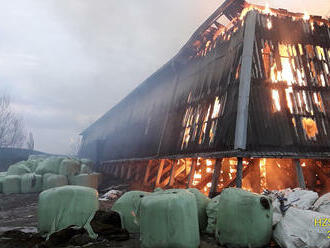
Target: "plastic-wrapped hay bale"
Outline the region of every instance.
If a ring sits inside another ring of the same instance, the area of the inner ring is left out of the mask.
[[[21,193],[30,193],[41,192],[42,190],[42,177],[43,176],[32,173],[28,174],[26,174],[21,176]]]
[[[45,155],[29,155],[28,160],[34,160],[41,161],[47,158],[49,156]]]
[[[207,219],[206,208],[207,206],[210,201],[210,198],[207,197],[198,190],[199,189],[194,188],[193,188],[186,189],[170,189],[162,192],[182,192],[189,191],[189,192],[194,194],[197,205],[198,215],[199,227],[201,231],[204,231],[206,229],[207,223],[208,217]],[[163,190],[159,190],[157,191],[155,190],[154,192],[160,192]]]
[[[53,174],[49,173],[46,173],[43,177],[43,190],[49,189],[52,188],[59,187],[63,186],[68,185],[68,180],[66,176]]]
[[[3,182],[5,179],[7,173],[5,172],[0,172],[0,193],[4,192],[3,191]]]
[[[42,175],[47,173],[58,174],[59,174],[59,167],[63,159],[65,158],[61,157],[48,157],[48,158],[40,162],[37,167],[35,172]]]
[[[9,167],[7,171],[7,175],[21,175],[29,173],[31,173],[31,170],[25,165],[25,161],[20,161],[22,162],[19,162],[10,166]]]
[[[221,245],[234,248],[249,247],[257,248],[266,246],[270,241],[272,233],[272,222],[273,212],[271,199],[265,196],[256,194],[236,188],[230,188],[223,190],[220,196],[219,207],[217,215],[216,230],[216,237]]]
[[[98,194],[96,190],[91,188],[78,186],[65,186],[63,187],[55,188],[44,191],[39,195],[38,210],[38,228],[40,233],[48,237],[53,233],[63,229],[72,225],[82,227],[86,229],[92,238],[96,238],[97,236],[93,231],[90,225],[90,223],[99,207]]]
[[[140,237],[143,248],[165,247],[182,248],[199,248],[200,242],[197,207],[195,195],[187,191],[172,192],[156,192],[142,199],[140,207]]]
[[[81,175],[73,176],[69,177],[69,181],[70,185],[77,185],[81,186],[90,187],[96,189],[98,188],[98,178],[96,174],[79,174]]]
[[[81,164],[85,164],[86,165],[91,169],[93,169],[94,165],[94,162],[92,160],[85,158],[81,158],[83,159],[80,159]]]
[[[86,164],[82,164],[81,167],[80,174],[88,174],[92,173],[92,172],[91,168],[87,165]]]
[[[71,176],[78,175],[80,171],[80,163],[78,161],[71,159],[63,159],[59,167],[59,174],[67,176]]]
[[[4,179],[2,185],[2,190],[4,194],[16,194],[20,193],[21,187],[21,176],[17,175],[7,175]]]
[[[210,198],[209,198],[203,194],[197,189],[193,188],[189,188],[188,191],[194,194],[196,199],[198,211],[198,217],[200,230],[203,231],[206,229],[208,221],[208,219],[206,211],[207,206],[210,201]]]
[[[35,172],[35,171],[38,166],[38,163],[41,161],[35,160],[28,160],[26,161],[25,162],[25,166],[29,168],[31,172]]]
[[[319,213],[323,213],[329,215],[330,215],[330,193],[328,193],[322,196],[314,203],[313,210],[319,212]],[[330,220],[329,221],[330,223]]]
[[[215,197],[211,199],[211,200],[207,206],[206,211],[208,218],[208,222],[206,230],[207,233],[211,234],[215,234],[216,226],[216,222],[217,214],[219,207],[220,199],[220,195],[219,195]]]
[[[273,236],[275,240],[280,247],[295,248],[313,248],[326,248],[330,247],[329,230],[328,222],[325,220],[330,220],[330,215],[327,215],[312,211],[299,209],[294,207],[290,207],[286,212],[285,215],[277,225],[274,231]]]
[[[140,227],[138,217],[138,209],[142,198],[150,194],[151,193],[140,191],[130,191],[121,196],[114,204],[111,210],[116,212],[119,213],[119,214],[121,218],[122,228],[127,230],[130,233],[139,233],[140,231]]]

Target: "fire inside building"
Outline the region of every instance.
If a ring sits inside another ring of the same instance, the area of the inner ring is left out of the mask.
[[[213,195],[226,187],[235,186],[255,192],[261,192],[265,189],[276,190],[292,187],[310,188],[320,193],[330,190],[330,31],[330,21],[317,16],[249,4],[242,0],[226,0],[194,34],[176,56],[147,79],[124,99],[82,133],[83,138],[80,155],[91,158],[99,162],[99,170],[116,176],[131,182],[138,182],[148,187],[177,188],[195,187],[207,194]]]

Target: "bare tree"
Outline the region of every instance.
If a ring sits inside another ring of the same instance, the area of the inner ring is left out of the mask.
[[[0,96],[0,147],[18,147],[18,148],[22,147],[25,141],[25,135],[24,131],[22,118],[16,115],[11,108],[10,103],[10,97],[9,97],[5,95],[4,96]]]
[[[29,137],[27,143],[27,148],[30,150],[34,150],[34,138],[32,132],[29,132]]]

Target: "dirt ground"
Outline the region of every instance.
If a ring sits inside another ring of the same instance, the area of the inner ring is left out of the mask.
[[[38,194],[16,194],[8,195],[0,194],[0,248],[26,248],[34,247],[33,240],[40,238],[37,234],[37,212]],[[138,235],[130,235],[130,239],[123,241],[109,241],[101,240],[97,242],[93,242],[87,245],[81,246],[65,246],[68,247],[78,247],[99,248],[103,247],[128,248],[140,248],[139,237]],[[201,236],[201,244],[200,248],[212,248],[219,247],[214,239],[208,236]],[[114,201],[100,201],[100,205],[103,210],[110,210]],[[7,232],[11,230],[18,230],[24,232]],[[7,231],[6,235],[3,234]]]
[[[38,222],[37,217],[38,193],[34,194],[14,194],[8,195],[0,194],[0,248],[42,248],[63,247],[67,248],[75,247],[98,248],[110,247],[115,248],[140,248],[139,235],[129,235],[129,239],[120,241],[112,240],[100,239],[81,245],[78,243],[84,240],[84,235],[79,236],[78,240],[74,240],[70,245],[60,246],[34,245],[44,240],[38,235],[37,230]],[[100,186],[100,195],[110,189],[117,189],[124,192],[134,189],[148,190],[139,187],[139,185],[125,185],[116,179],[110,177],[102,182],[109,182]],[[221,248],[213,237],[206,235],[201,235],[201,239],[200,248]],[[109,200],[107,201],[100,201],[100,209],[108,213],[116,200]],[[274,244],[268,247],[276,247]]]

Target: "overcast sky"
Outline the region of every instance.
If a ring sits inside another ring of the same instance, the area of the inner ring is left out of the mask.
[[[0,94],[11,94],[13,106],[24,118],[26,129],[34,134],[36,150],[53,153],[64,154],[70,152],[70,142],[76,139],[81,131],[112,107],[147,77],[174,56],[195,30],[223,1],[217,0],[50,0],[0,0]],[[268,1],[270,7],[285,8],[298,12],[307,11],[312,14],[330,15],[330,0],[303,1],[293,0]],[[263,5],[266,1],[249,1]]]

